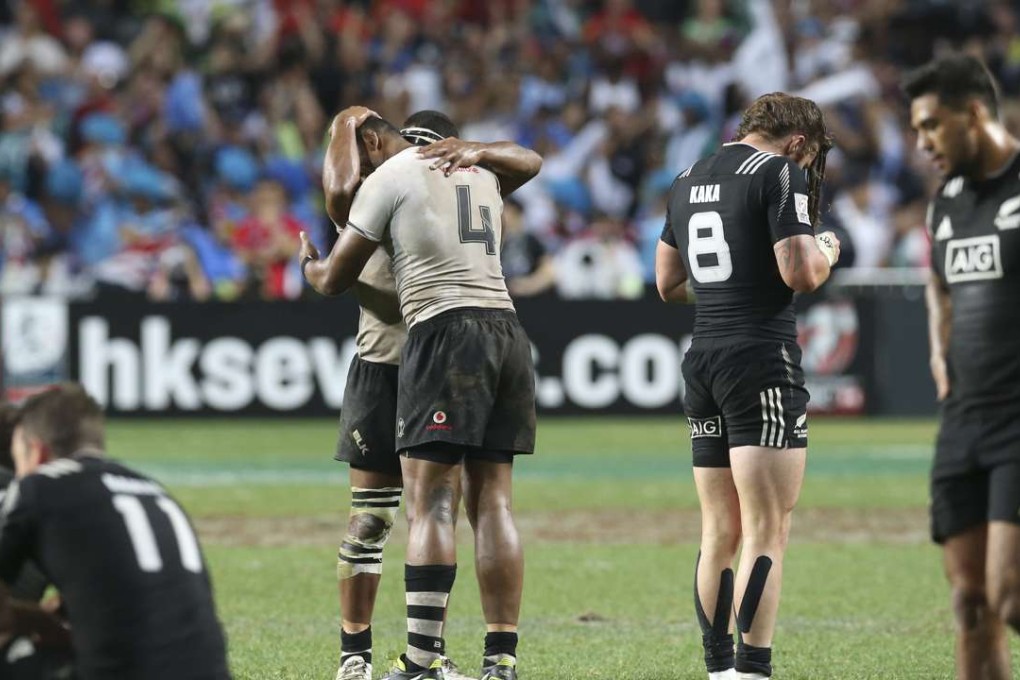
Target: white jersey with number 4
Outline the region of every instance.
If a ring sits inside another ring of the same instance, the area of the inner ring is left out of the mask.
[[[502,201],[496,176],[490,171],[476,167],[458,169],[448,177],[440,170],[429,170],[433,160],[419,157],[415,146],[393,155],[365,179],[354,200],[347,226],[366,238],[382,244],[392,259],[402,314],[409,327],[451,309],[468,308],[514,309],[502,272],[499,255],[500,247]]]

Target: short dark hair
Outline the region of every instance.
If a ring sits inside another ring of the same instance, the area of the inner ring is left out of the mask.
[[[433,110],[423,110],[412,114],[404,122],[400,131],[406,140],[417,145],[425,145],[449,137],[459,137],[459,131],[455,123],[444,113]]]
[[[84,448],[103,449],[105,445],[103,412],[101,406],[78,383],[64,383],[30,398],[21,406],[19,423],[26,435],[40,439],[49,447],[54,457],[61,458],[67,457]]]
[[[937,58],[910,72],[902,79],[902,90],[910,100],[929,94],[936,94],[940,103],[955,109],[962,109],[970,99],[977,98],[986,104],[992,116],[998,117],[999,97],[995,81],[983,62],[977,58],[969,55],[956,53]]]
[[[13,433],[18,423],[20,416],[20,411],[14,404],[8,403],[0,403],[0,466],[12,470],[15,468],[12,452],[12,447]]]
[[[363,133],[368,130],[373,131],[381,137],[388,135],[400,135],[400,130],[390,122],[378,116],[373,116],[368,118],[358,127],[359,139],[363,139]]]

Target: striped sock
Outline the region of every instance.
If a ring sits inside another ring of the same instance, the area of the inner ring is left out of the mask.
[[[367,664],[371,664],[372,660],[372,633],[371,626],[362,631],[357,633],[349,633],[341,628],[341,667],[351,656],[359,656],[363,658]]]
[[[426,669],[444,653],[445,647],[442,635],[446,609],[450,592],[456,576],[456,565],[405,565],[405,579],[408,629],[406,658],[409,670]]]

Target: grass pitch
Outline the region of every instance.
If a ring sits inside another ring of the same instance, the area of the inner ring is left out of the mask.
[[[519,652],[521,677],[533,680],[560,678],[656,680],[705,677],[691,595],[699,525],[686,428],[679,419],[603,419],[544,419],[540,424],[538,454],[517,463],[515,509],[525,542],[526,579]],[[213,574],[220,614],[228,633],[235,677],[252,680],[333,678],[338,654],[338,613],[335,577],[336,548],[343,531],[348,499],[345,467],[331,460],[336,431],[333,421],[120,421],[110,424],[110,453],[166,482],[197,523]],[[935,431],[934,421],[814,420],[811,425],[808,472],[794,524],[774,653],[776,679],[952,678],[952,623],[938,552],[927,540],[926,477]],[[469,527],[461,524],[460,563],[447,629],[448,652],[462,667],[477,668],[484,631],[473,572]],[[374,629],[377,675],[404,647],[402,567],[405,532],[401,524],[388,545]]]

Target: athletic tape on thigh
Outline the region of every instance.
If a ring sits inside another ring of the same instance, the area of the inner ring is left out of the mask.
[[[770,557],[760,555],[755,561],[751,571],[737,617],[737,628],[742,634],[750,631],[773,563]]]
[[[338,578],[342,580],[351,578],[361,573],[381,574],[383,549],[388,538],[399,508],[402,489],[398,487],[372,489],[352,488],[352,498],[349,527],[338,552]]]

